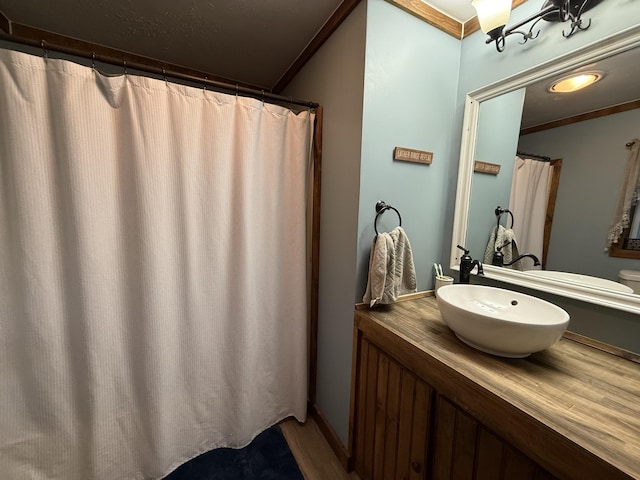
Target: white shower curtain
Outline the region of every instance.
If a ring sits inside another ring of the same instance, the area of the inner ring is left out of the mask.
[[[530,253],[536,255],[541,262],[543,258],[544,231],[548,194],[550,167],[550,163],[538,160],[516,157],[510,195],[509,208],[513,214],[514,221],[512,229],[515,233],[519,254]],[[523,269],[540,269],[541,266],[534,267],[530,260],[524,260]]]
[[[307,330],[305,224],[306,181],[313,116],[309,111],[298,114],[255,100],[133,76],[108,77],[73,63],[0,50],[0,477],[8,479],[120,480],[160,478],[195,455],[219,446],[242,447],[262,430],[289,415],[305,419],[307,392]]]

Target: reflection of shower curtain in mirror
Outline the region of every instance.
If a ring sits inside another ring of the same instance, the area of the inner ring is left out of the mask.
[[[516,157],[510,197],[509,208],[514,216],[514,223],[513,228],[517,241],[520,253],[532,253],[542,260],[543,256],[544,230],[548,195],[550,167],[549,162]],[[531,262],[523,263],[524,270],[533,268]]]

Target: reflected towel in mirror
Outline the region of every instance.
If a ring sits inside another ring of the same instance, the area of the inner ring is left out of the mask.
[[[519,256],[515,233],[512,230],[500,225],[494,228],[489,237],[489,239],[484,256],[483,263],[490,265],[492,264],[493,256],[494,252],[497,251],[496,246],[502,247],[500,251],[504,254],[504,264],[509,263]],[[520,261],[508,268],[522,270],[523,268]]]

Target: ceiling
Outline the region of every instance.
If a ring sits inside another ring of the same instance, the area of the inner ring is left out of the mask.
[[[44,30],[204,72],[209,72],[228,80],[270,90],[288,69],[342,2],[342,0],[313,0],[307,1],[283,0],[108,0],[0,0],[0,11],[11,21]]]
[[[521,128],[527,128],[590,112],[640,99],[640,84],[638,80],[640,76],[640,47],[573,70],[572,72],[598,71],[605,74],[600,81],[589,87],[573,93],[553,94],[548,92],[548,88],[555,78],[543,80],[527,87]]]
[[[0,11],[12,22],[29,26],[199,71],[211,73],[232,83],[239,83],[269,90],[273,89],[341,4],[343,0],[192,0],[59,0],[48,2],[41,0],[0,0]],[[459,20],[463,20],[473,16],[472,0],[428,0],[428,4]]]
[[[203,72],[209,72],[231,83],[238,83],[269,91],[274,89],[321,30],[345,4],[357,5],[358,0],[186,0],[180,2],[172,0],[57,0],[51,3],[40,0],[0,0],[0,12],[13,22],[29,26]],[[640,58],[618,60],[618,64],[596,66],[608,72],[604,80],[581,93],[553,97],[545,93],[547,81],[527,90],[524,126],[546,123],[561,116],[572,115],[626,101],[632,96],[637,99],[638,95],[623,88],[633,78],[640,78]],[[470,0],[427,0],[426,3],[462,23],[473,17],[475,13]],[[519,48],[515,43],[507,48]]]
[[[471,4],[471,0],[429,0],[424,2],[446,14],[450,17],[461,23],[463,23],[469,20],[475,16],[475,10]]]

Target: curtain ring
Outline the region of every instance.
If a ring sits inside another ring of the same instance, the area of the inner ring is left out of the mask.
[[[94,71],[95,73],[96,67],[95,61],[96,57],[95,52],[92,52],[92,71]]]
[[[168,81],[166,73],[166,69],[163,65],[162,71],[163,73],[163,77],[166,85],[168,86]]]
[[[203,87],[203,91],[207,92],[206,91],[208,78],[206,75],[204,78]]]
[[[261,98],[263,106],[264,106],[264,89],[261,90],[262,94],[262,98]]]
[[[48,51],[45,46],[45,41],[43,40],[41,40],[41,47],[43,50],[43,57],[45,60],[48,59]]]
[[[128,73],[127,67],[127,63],[126,60],[123,60],[123,65],[124,73],[125,77]]]

